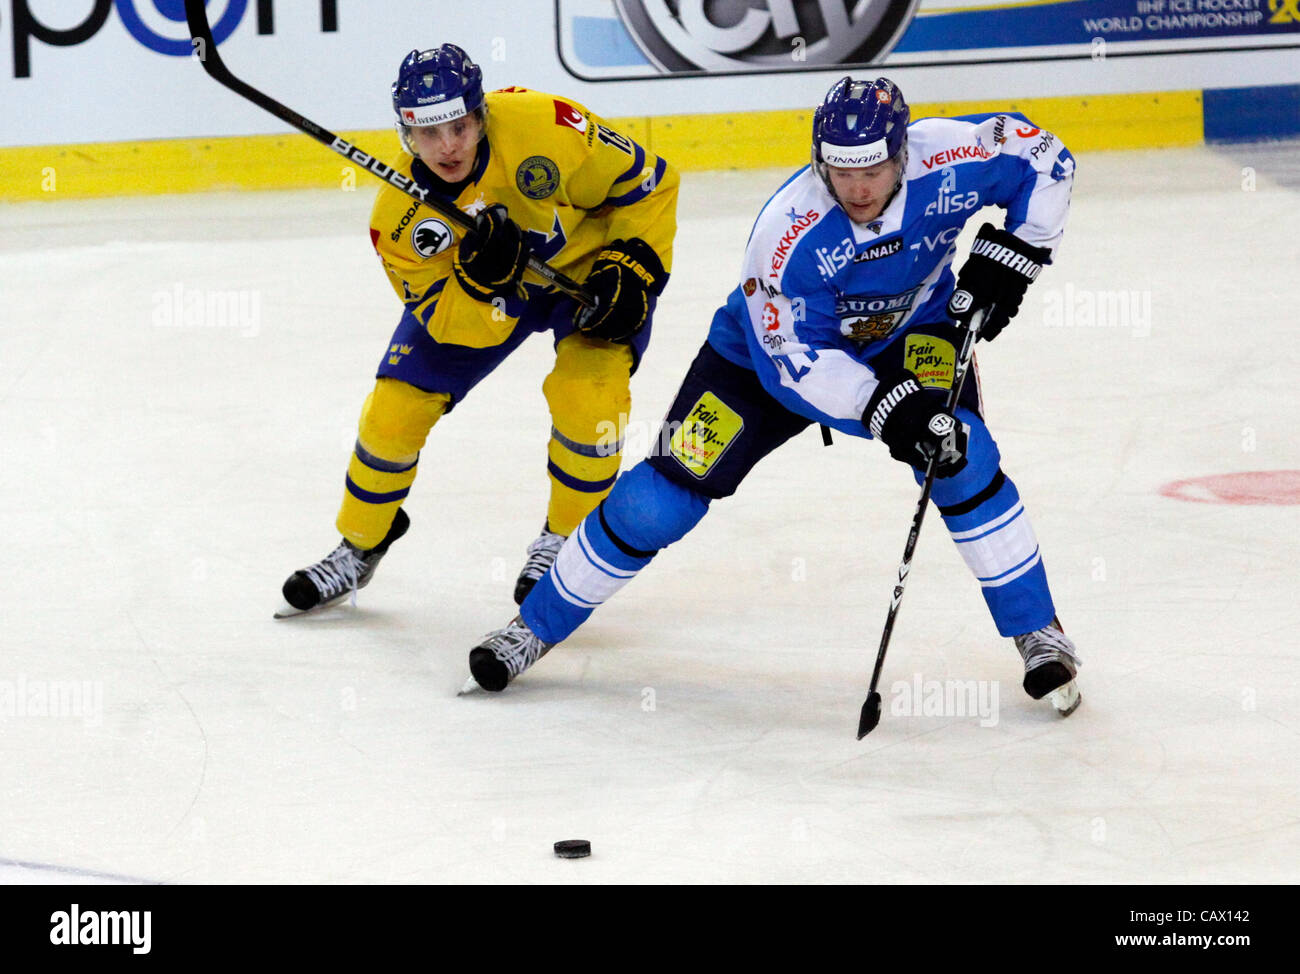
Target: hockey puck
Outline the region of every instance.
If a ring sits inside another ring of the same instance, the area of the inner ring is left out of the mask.
[[[572,839],[568,840],[561,840],[554,843],[554,851],[557,857],[572,859],[591,856],[591,843],[587,840]]]

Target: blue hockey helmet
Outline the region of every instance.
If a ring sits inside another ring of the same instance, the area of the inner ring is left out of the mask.
[[[830,190],[827,166],[862,169],[896,157],[899,161],[899,178],[901,182],[910,111],[900,89],[885,77],[871,81],[856,81],[847,76],[835,82],[814,114],[812,156],[813,168]]]
[[[412,127],[435,125],[478,112],[481,119],[484,100],[481,68],[458,46],[448,43],[437,48],[423,51],[413,50],[402,60],[397,79],[390,89],[399,132],[406,147],[410,152],[407,129]]]

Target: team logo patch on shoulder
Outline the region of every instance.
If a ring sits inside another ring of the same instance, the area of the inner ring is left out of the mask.
[[[580,133],[585,133],[588,124],[586,116],[574,106],[557,99],[553,99],[555,111],[555,125],[569,127]]]
[[[447,223],[438,218],[431,217],[419,221],[414,227],[411,233],[412,248],[419,257],[427,259],[441,253],[449,247],[453,239],[453,233]]]
[[[746,297],[752,296],[755,292],[757,287],[757,283],[756,279],[751,277],[746,280],[743,285],[743,292]]]
[[[557,165],[545,156],[533,156],[524,160],[517,169],[516,176],[517,188],[528,198],[536,200],[543,199],[551,195],[558,189],[560,173]]]

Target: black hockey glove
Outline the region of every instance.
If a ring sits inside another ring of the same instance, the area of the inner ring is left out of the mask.
[[[500,204],[493,204],[476,215],[474,228],[464,233],[453,260],[453,270],[457,280],[469,295],[488,304],[495,299],[511,297],[526,298],[526,294],[520,281],[530,253],[527,235],[509,218],[506,208]]]
[[[863,422],[873,436],[886,444],[893,458],[924,471],[932,455],[938,454],[936,477],[943,478],[956,474],[965,467],[968,438],[965,426],[945,410],[937,390],[925,390],[912,372],[904,371],[895,376],[883,379],[869,401],[863,416]]]
[[[948,311],[953,318],[965,324],[974,310],[994,308],[993,314],[985,318],[978,338],[993,340],[1017,313],[1028,285],[1036,279],[1043,265],[1050,262],[1051,252],[1048,248],[1034,247],[1008,232],[985,222],[980,230],[970,252],[957,277],[956,289],[949,301]]]
[[[651,296],[662,293],[667,275],[657,254],[646,242],[638,238],[615,240],[600,251],[583,285],[595,300],[595,308],[580,307],[573,318],[576,326],[583,334],[613,342],[626,342],[644,327],[649,313]]]

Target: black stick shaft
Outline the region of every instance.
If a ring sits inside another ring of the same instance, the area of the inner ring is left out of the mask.
[[[876,693],[886,653],[905,588],[912,560],[932,490],[937,460],[937,453],[928,463],[923,487],[912,522],[902,560],[898,569],[898,580],[895,586],[877,655],[869,689],[869,695]],[[946,410],[951,414],[957,405],[973,354],[974,344],[985,317],[985,312],[978,311],[973,314],[964,336],[957,363],[956,373],[945,403]]]
[[[464,229],[473,228],[474,221],[454,205],[430,193],[416,182],[374,156],[277,101],[233,74],[221,59],[209,24],[204,0],[185,0],[185,11],[195,53],[208,75],[221,84],[267,111],[421,203],[428,206]],[[587,307],[594,307],[594,301],[578,283],[535,256],[529,256],[528,268],[547,282]]]

